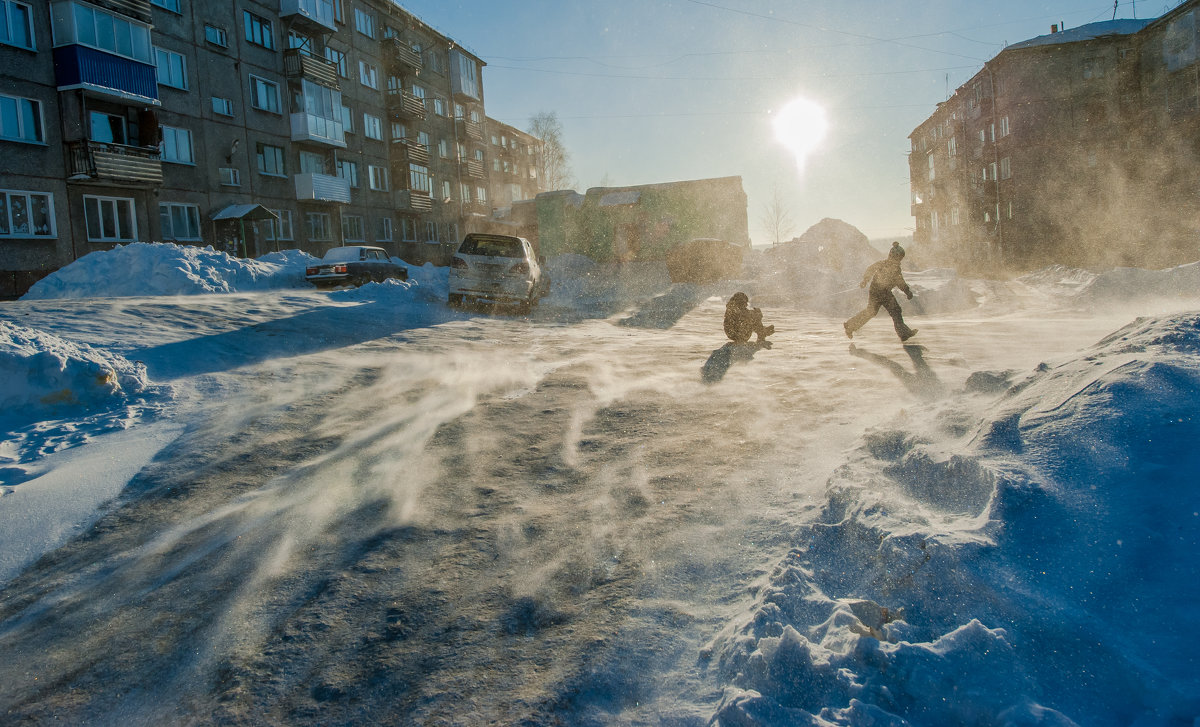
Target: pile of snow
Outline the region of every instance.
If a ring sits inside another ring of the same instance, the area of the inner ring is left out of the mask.
[[[1120,305],[1130,300],[1141,300],[1149,298],[1168,299],[1193,299],[1200,295],[1200,261],[1163,270],[1148,270],[1133,268],[1118,268],[1098,274],[1079,293],[1080,301],[1092,306]]]
[[[1188,627],[1200,590],[1194,560],[1200,541],[1200,492],[1193,481],[1200,470],[1200,421],[1194,404],[1200,397],[1200,313],[1137,321],[1069,360],[1018,377],[1010,372],[978,372],[955,398],[910,412],[896,428],[870,430],[852,458],[830,478],[825,508],[817,523],[798,532],[793,549],[758,586],[757,605],[743,622],[732,624],[705,652],[729,684],[717,714],[721,725],[1039,724],[1044,725],[1192,724],[1200,712],[1200,672],[1191,640],[1162,636]]]
[[[257,260],[237,258],[213,249],[167,243],[134,243],[109,250],[92,252],[37,282],[22,299],[29,300],[60,298],[149,296],[244,292],[304,286],[305,267],[315,261],[313,257],[298,250],[270,253]]]

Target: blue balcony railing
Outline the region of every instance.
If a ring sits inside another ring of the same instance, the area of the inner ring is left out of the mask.
[[[81,88],[133,101],[157,104],[159,99],[155,66],[79,45],[68,45],[54,48],[54,60],[57,86],[59,90]]]

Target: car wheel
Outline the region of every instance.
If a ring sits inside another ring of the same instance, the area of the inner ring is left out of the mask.
[[[356,287],[360,287],[372,281],[368,275],[357,275],[353,280],[353,285]]]
[[[448,297],[448,306],[455,308],[462,307],[464,300],[464,296],[460,294],[450,294]]]

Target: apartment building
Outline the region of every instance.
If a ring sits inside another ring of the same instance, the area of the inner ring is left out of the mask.
[[[496,208],[509,208],[515,202],[532,199],[542,190],[538,177],[538,157],[539,139],[508,124],[488,118],[489,150],[491,162],[490,177],[493,183],[492,205]]]
[[[376,244],[414,263],[444,262],[463,234],[492,214],[492,200],[515,192],[506,174],[492,180],[488,126],[484,105],[483,60],[389,0],[53,0],[49,2],[0,1],[0,295],[17,295],[41,276],[89,252],[139,240],[211,245],[250,257],[276,249],[299,248],[316,255],[339,244]],[[519,194],[536,194],[536,185],[524,185]],[[505,126],[503,139],[522,136]]]
[[[1200,253],[1200,190],[1186,181],[1199,159],[1195,9],[1200,0],[1192,0],[1155,20],[1114,20],[1051,33],[1006,47],[911,133],[909,160],[916,247],[931,261],[967,270],[1030,269],[1054,263],[1078,266],[1166,265],[1195,260]]]

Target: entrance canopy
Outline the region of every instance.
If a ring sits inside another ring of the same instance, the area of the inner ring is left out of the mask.
[[[230,205],[213,215],[213,221],[226,220],[248,220],[252,221],[277,219],[277,215],[260,204],[235,204]]]

